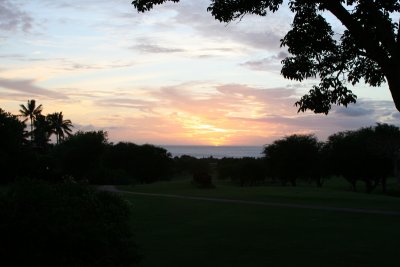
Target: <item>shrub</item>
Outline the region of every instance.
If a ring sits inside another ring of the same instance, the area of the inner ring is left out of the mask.
[[[129,223],[130,211],[128,203],[117,195],[109,192],[99,192],[92,188],[71,182],[55,185],[37,181],[23,181],[12,185],[8,191],[0,195],[0,244],[1,250],[0,255],[3,263],[7,266],[93,266],[133,266],[140,260]]]
[[[209,173],[204,171],[205,172],[198,171],[200,172],[193,173],[193,178],[192,183],[198,187],[203,188],[213,188],[215,187],[212,182],[212,177]]]

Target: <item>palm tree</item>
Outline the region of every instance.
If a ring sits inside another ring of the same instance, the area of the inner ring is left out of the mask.
[[[21,114],[21,116],[28,118],[29,116],[31,129],[30,133],[31,137],[30,137],[32,142],[32,139],[34,123],[33,123],[36,118],[36,117],[40,115],[42,111],[42,105],[40,105],[36,107],[36,101],[34,100],[28,100],[27,105],[28,106],[26,106],[22,104],[20,105],[21,109],[19,110]]]
[[[50,123],[52,131],[52,133],[55,133],[57,138],[57,144],[59,144],[61,140],[63,140],[65,136],[65,134],[69,136],[73,133],[72,132],[71,127],[73,127],[71,120],[64,120],[62,112],[57,112],[47,115],[47,119]]]
[[[42,115],[38,115],[35,120],[34,122],[34,126],[35,128],[33,132],[33,138],[35,145],[39,147],[44,148],[47,146],[50,139],[50,137],[53,132],[52,126],[50,121],[48,120],[46,116]]]

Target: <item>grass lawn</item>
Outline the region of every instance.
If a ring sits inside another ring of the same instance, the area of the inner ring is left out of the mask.
[[[348,183],[344,179],[338,178],[329,179],[321,189],[313,185],[301,184],[296,187],[270,186],[239,187],[228,181],[215,181],[216,188],[212,189],[201,189],[197,188],[190,183],[190,179],[178,179],[166,182],[159,182],[152,184],[129,186],[120,186],[119,189],[123,190],[146,193],[172,194],[176,195],[234,199],[252,201],[261,201],[275,203],[283,203],[296,204],[315,205],[344,208],[374,209],[385,210],[400,211],[400,197],[395,197],[382,194],[380,188],[377,188],[373,194],[365,194],[363,184],[359,184],[359,192],[352,192]],[[389,188],[395,188],[395,180],[389,180]]]
[[[400,216],[394,216],[330,211],[272,207],[233,203],[223,203],[198,200],[190,200],[161,197],[123,194],[132,204],[133,217],[132,222],[138,243],[144,256],[142,267],[159,266],[307,266],[394,266],[399,263]],[[308,186],[290,187],[253,187],[241,188],[220,181],[215,189],[204,190],[194,188],[187,179],[172,181],[132,187],[120,187],[120,189],[144,192],[250,200],[297,204],[301,203],[339,207],[366,208],[394,210],[400,211],[400,198],[391,197],[378,194],[353,193],[347,191],[347,185],[342,189],[340,181],[333,181],[324,188],[316,188]]]

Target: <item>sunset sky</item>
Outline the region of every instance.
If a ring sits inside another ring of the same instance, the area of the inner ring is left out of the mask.
[[[217,145],[263,145],[283,136],[296,133],[314,133],[322,140],[334,132],[374,125],[377,121],[399,125],[400,113],[396,111],[387,86],[372,88],[362,85],[352,90],[358,95],[358,103],[348,108],[335,107],[328,116],[311,113],[298,113],[294,104],[317,80],[310,80],[300,83],[284,79],[280,74],[281,62],[287,53],[285,48],[280,48],[280,40],[290,27],[292,15],[286,7],[266,17],[245,16],[241,22],[226,24],[218,23],[206,10],[209,0],[182,0],[180,4],[166,4],[144,14],[139,14],[133,7],[130,0],[0,0],[0,107],[17,115],[20,105],[32,98],[44,106],[44,114],[62,111],[65,117],[72,120],[76,130],[106,130],[111,141],[130,141],[135,143]],[[332,20],[334,28],[340,30],[341,26]]]

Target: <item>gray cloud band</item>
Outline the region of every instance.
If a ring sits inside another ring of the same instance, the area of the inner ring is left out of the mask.
[[[52,98],[61,99],[69,99],[66,95],[43,88],[34,85],[34,80],[22,80],[6,79],[0,78],[0,88],[2,88],[32,95],[32,97],[37,96],[44,96]]]

